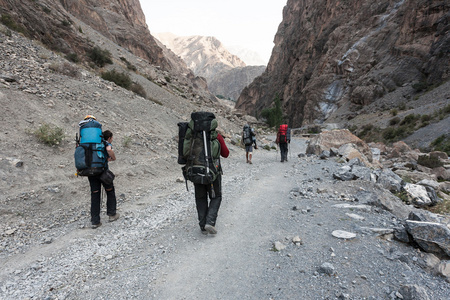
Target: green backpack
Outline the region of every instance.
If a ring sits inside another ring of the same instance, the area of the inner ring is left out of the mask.
[[[184,139],[183,146],[183,153],[186,163],[184,167],[182,168],[185,179],[197,184],[211,184],[214,182],[221,171],[220,160],[220,144],[217,138],[218,134],[216,130],[218,123],[213,113],[207,112],[195,112],[191,114],[191,119],[188,125]]]

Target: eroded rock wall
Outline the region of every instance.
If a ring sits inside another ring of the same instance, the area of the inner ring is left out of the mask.
[[[274,40],[275,45],[266,71],[242,92],[237,103],[237,109],[243,109],[256,117],[264,107],[269,107],[277,95],[281,98],[284,111],[288,117],[290,125],[294,127],[326,120],[339,106],[346,103],[359,109],[371,103],[400,86],[414,82],[426,81],[429,85],[449,80],[449,54],[450,38],[449,33],[450,5],[449,1],[435,0],[431,1],[417,0],[376,1],[362,0],[289,0],[283,11],[283,19]]]

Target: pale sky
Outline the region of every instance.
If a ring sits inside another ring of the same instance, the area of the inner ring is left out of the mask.
[[[288,0],[271,0],[267,1],[255,0],[230,0],[226,1],[208,0],[140,0],[141,6],[145,15],[148,26],[151,33],[158,33],[169,32],[179,36],[199,35],[204,36],[213,36],[220,40],[225,46],[239,46],[259,53],[264,61],[268,62],[272,51],[274,37],[282,20],[282,11]]]

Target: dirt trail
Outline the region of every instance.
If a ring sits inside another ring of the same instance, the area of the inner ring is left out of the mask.
[[[96,230],[79,228],[81,221],[64,225],[57,230],[66,232],[48,246],[36,245],[23,254],[11,256],[0,273],[0,299],[265,299],[393,299],[401,287],[415,285],[425,289],[431,299],[445,299],[450,292],[450,286],[441,278],[434,276],[419,265],[422,255],[417,249],[384,237],[370,228],[390,229],[399,224],[393,215],[381,209],[353,202],[355,194],[361,191],[374,192],[373,184],[363,181],[341,182],[333,179],[332,174],[341,166],[333,160],[321,160],[315,157],[298,158],[296,154],[305,152],[306,140],[293,139],[289,162],[281,164],[279,152],[262,150],[255,151],[252,165],[246,164],[243,150],[232,145],[230,158],[221,160],[224,168],[223,185],[223,200],[217,223],[218,235],[202,235],[198,226],[192,183],[187,193],[184,183],[174,181],[146,191],[134,202],[124,202],[119,205],[120,219],[113,223],[106,223]],[[334,229],[356,233],[356,239],[342,240],[331,236]],[[286,248],[274,252],[274,242],[281,242]],[[181,175],[178,166],[170,169],[175,179]],[[301,243],[293,244],[293,238],[299,236]],[[352,205],[348,208],[335,207],[342,204]],[[324,263],[328,263],[328,270],[322,271]],[[354,220],[350,213],[360,218]],[[149,182],[149,187],[158,182]]]

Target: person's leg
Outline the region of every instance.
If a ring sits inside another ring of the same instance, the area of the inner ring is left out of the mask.
[[[250,162],[249,161],[249,154],[247,150],[246,152],[246,163]]]
[[[215,226],[218,214],[219,209],[221,204],[222,198],[221,179],[221,175],[219,174],[217,178],[214,182],[213,185],[215,196],[215,197],[210,200],[209,206],[206,218],[206,224],[213,226]],[[208,194],[211,195],[211,193]]]
[[[96,225],[100,223],[100,211],[101,193],[100,195],[101,189],[101,182],[98,176],[89,176],[88,179],[89,179],[91,194],[91,221],[92,225]]]
[[[286,150],[287,144],[285,143],[280,143],[281,160],[281,162],[285,162],[284,161],[286,158]]]
[[[194,184],[195,192],[196,208],[197,208],[199,224],[200,227],[203,231],[206,224],[206,218],[208,211],[208,201],[207,197],[208,197],[207,185],[198,184]]]
[[[251,165],[252,163],[252,152],[249,152],[249,159],[248,160]]]
[[[115,217],[116,215],[117,203],[116,198],[114,184],[108,185],[103,184],[104,187],[106,192],[107,198],[106,207],[107,205],[107,215],[111,217]],[[114,221],[118,219],[116,218],[110,218],[110,221]]]

